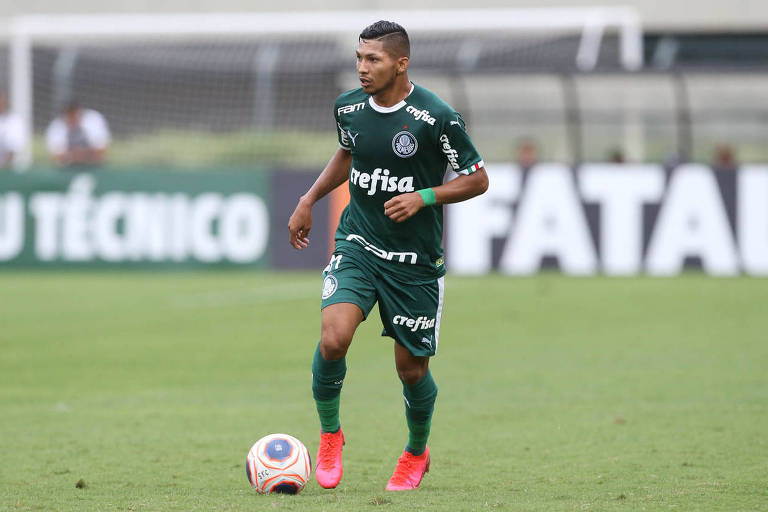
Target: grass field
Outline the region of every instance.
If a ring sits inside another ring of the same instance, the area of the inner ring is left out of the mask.
[[[319,274],[214,273],[192,274],[46,272],[26,273],[4,271],[0,281],[0,510],[208,511],[221,510],[467,511],[484,510],[768,510],[768,281],[755,279],[715,279],[692,275],[676,279],[578,279],[549,275],[529,279],[448,277],[440,349],[431,366],[440,390],[430,443],[433,456],[432,470],[415,493],[389,494],[382,491],[406,439],[402,400],[392,358],[392,341],[381,338],[377,313],[361,326],[348,357],[349,370],[342,398],[342,419],[347,437],[344,480],[336,490],[323,490],[312,480],[299,496],[260,496],[248,486],[243,465],[247,449],[264,434],[283,431],[303,439],[313,455],[317,448],[318,427],[310,390],[310,362],[319,331]]]

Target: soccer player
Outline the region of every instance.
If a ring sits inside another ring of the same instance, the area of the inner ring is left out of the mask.
[[[443,299],[445,266],[442,245],[443,217],[442,204],[460,202],[486,192],[488,185],[484,164],[466,132],[461,116],[432,92],[408,80],[410,45],[406,29],[393,22],[379,21],[364,29],[358,38],[357,67],[361,87],[341,94],[333,105],[340,146],[308,192],[301,197],[288,223],[291,244],[298,250],[308,247],[313,204],[349,179],[350,203],[343,212],[335,236],[335,250],[323,273],[321,335],[312,363],[313,393],[321,425],[321,438],[316,463],[316,477],[322,488],[335,488],[341,480],[344,437],[339,420],[339,399],[346,371],[345,357],[356,329],[378,301],[384,336],[393,337],[395,366],[402,382],[409,438],[386,489],[393,491],[417,489],[431,462],[427,444],[437,389],[428,365],[438,346]],[[448,167],[460,176],[442,184]]]

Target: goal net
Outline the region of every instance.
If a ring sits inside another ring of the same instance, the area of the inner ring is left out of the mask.
[[[515,139],[536,134],[554,141],[563,139],[564,98],[557,74],[604,69],[638,69],[642,64],[642,40],[637,14],[626,8],[589,9],[492,9],[390,12],[328,12],[188,15],[31,16],[14,19],[9,26],[8,57],[0,66],[9,85],[12,107],[21,117],[34,143],[16,159],[17,168],[48,163],[43,134],[48,124],[71,99],[104,114],[113,136],[108,158],[110,165],[137,167],[167,166],[200,168],[273,165],[303,167],[322,165],[336,146],[331,105],[341,91],[358,86],[353,58],[360,30],[378,19],[396,20],[408,30],[412,40],[411,79],[437,92],[465,116],[474,136],[482,138],[485,160],[508,159]]]

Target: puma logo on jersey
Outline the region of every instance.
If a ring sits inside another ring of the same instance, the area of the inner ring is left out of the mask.
[[[451,146],[447,135],[442,134],[439,139],[442,143],[442,150],[446,157],[449,163],[453,169],[458,170],[460,167],[458,163],[458,152],[454,149]]]
[[[457,117],[457,120],[451,120],[450,122],[450,126],[456,125],[460,125],[460,123]]]
[[[337,115],[348,114],[365,108],[365,102],[361,102],[359,103],[350,105],[342,106],[337,109]]]
[[[406,113],[407,112],[412,114],[416,120],[422,120],[428,124],[432,126],[435,124],[436,119],[430,116],[428,110],[418,110],[414,107],[409,105],[406,109]]]
[[[414,332],[418,330],[429,329],[435,327],[435,318],[430,319],[425,316],[419,316],[416,320],[402,315],[395,315],[392,320],[393,325],[403,325],[410,329],[410,331]]]
[[[345,131],[347,132],[348,137],[351,141],[353,146],[357,145],[356,144],[356,139],[359,135],[359,132],[353,136],[352,132],[349,130]]]
[[[417,260],[417,254],[414,252],[396,252],[386,251],[377,247],[370,243],[362,236],[355,234],[349,234],[345,240],[354,241],[360,244],[368,251],[380,258],[389,261],[393,261],[397,258],[398,262],[403,263],[410,259],[410,264],[416,264]]]
[[[400,178],[396,176],[390,176],[390,171],[387,169],[375,168],[372,174],[365,173],[352,168],[350,172],[350,182],[355,185],[368,190],[367,195],[374,195],[377,191],[388,192],[412,192],[416,189],[413,186],[413,177],[411,176]]]

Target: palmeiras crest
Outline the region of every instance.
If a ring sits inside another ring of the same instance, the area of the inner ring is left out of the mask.
[[[322,300],[326,299],[330,297],[334,294],[338,287],[338,282],[334,275],[327,275],[324,280],[323,284],[322,295]]]
[[[402,158],[407,158],[413,156],[417,150],[418,146],[418,141],[414,135],[407,131],[401,131],[394,136],[392,143],[393,150],[396,155]]]

